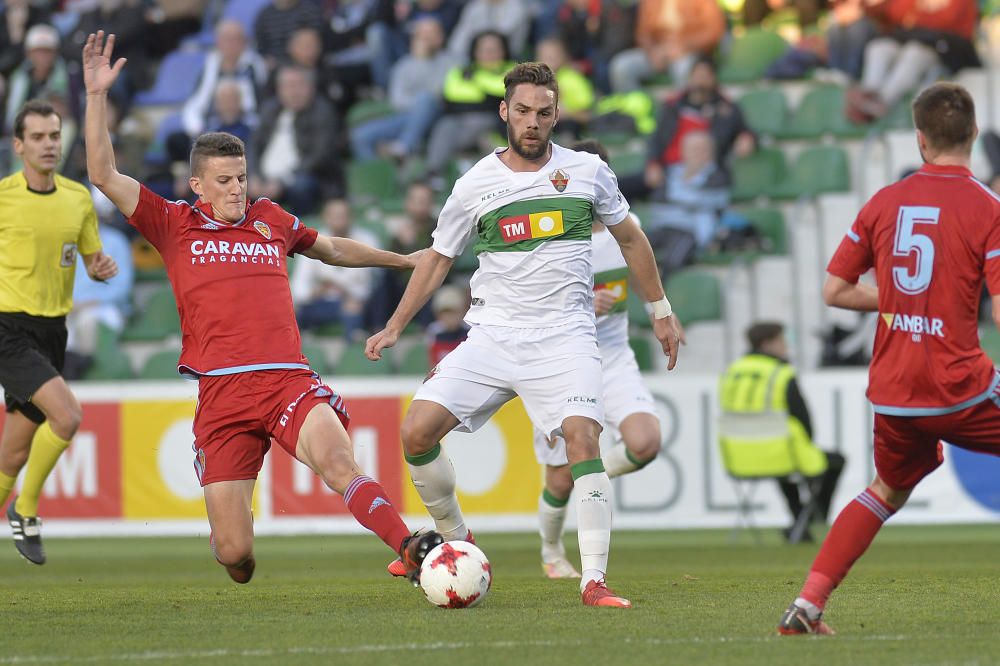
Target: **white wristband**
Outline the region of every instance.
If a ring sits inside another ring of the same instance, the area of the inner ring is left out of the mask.
[[[665,297],[658,301],[650,303],[654,319],[663,319],[672,316],[672,310],[671,305],[668,299]]]

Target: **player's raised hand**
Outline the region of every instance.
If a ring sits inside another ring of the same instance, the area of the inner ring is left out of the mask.
[[[368,359],[372,361],[377,361],[381,359],[381,354],[382,350],[393,346],[398,340],[399,334],[393,332],[386,328],[370,337],[366,343],[365,353]]]
[[[103,30],[89,35],[84,46],[82,62],[86,93],[95,94],[106,92],[112,87],[126,63],[126,58],[120,58],[112,67],[111,62],[115,39],[113,34],[107,35],[106,39]]]
[[[675,314],[671,316],[659,319],[653,318],[653,328],[655,336],[661,344],[664,354],[669,357],[668,366],[668,370],[672,370],[676,364],[680,345],[684,340],[683,331]]]

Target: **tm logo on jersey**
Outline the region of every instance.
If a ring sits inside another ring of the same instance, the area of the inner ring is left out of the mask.
[[[551,237],[560,235],[564,233],[564,227],[562,211],[549,211],[501,218],[498,223],[504,243],[511,243],[524,240]]]
[[[881,313],[882,317],[891,331],[899,331],[912,334],[914,341],[919,341],[922,335],[930,335],[935,337],[944,338],[943,327],[943,322],[940,318],[936,318],[913,315],[886,313]]]

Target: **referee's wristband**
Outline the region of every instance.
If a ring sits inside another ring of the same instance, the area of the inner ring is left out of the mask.
[[[658,301],[652,302],[648,305],[651,307],[652,314],[654,319],[662,319],[672,316],[672,308],[668,299],[665,297]]]

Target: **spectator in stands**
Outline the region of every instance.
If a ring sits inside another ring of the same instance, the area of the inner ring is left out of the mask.
[[[207,0],[128,0],[132,2],[137,2],[148,8],[146,12],[146,44],[149,56],[154,59],[160,59],[178,47],[183,39],[198,32],[201,28]]]
[[[635,37],[637,48],[626,50],[615,56],[610,63],[610,78],[612,90],[619,93],[638,89],[643,81],[657,74],[669,73],[676,87],[686,84],[689,72],[699,56],[711,55],[723,37],[725,30],[725,19],[717,0],[640,0]]]
[[[123,330],[129,311],[132,292],[134,271],[130,243],[123,232],[105,222],[108,217],[99,215],[99,234],[104,253],[114,259],[120,272],[114,277],[102,283],[87,279],[82,257],[79,257],[73,291],[73,308],[66,318],[67,337],[66,364],[63,375],[66,379],[77,379],[83,376],[92,363],[97,346],[100,326],[104,326],[117,334]],[[102,195],[103,202],[111,203]],[[112,203],[111,208],[118,214]]]
[[[866,46],[876,33],[876,26],[866,15],[864,7],[866,0],[835,0],[832,7],[830,24],[826,31],[827,53],[827,63],[830,68],[844,73],[853,81],[860,79],[862,72],[863,55]]]
[[[727,98],[719,89],[714,62],[708,58],[700,58],[692,68],[685,88],[677,95],[667,100],[658,113],[657,125],[649,143],[647,164],[643,176],[637,179],[626,175],[622,177],[622,191],[629,198],[643,198],[665,185],[667,167],[681,160],[681,142],[687,131],[704,130],[710,134],[714,143],[716,164],[724,170],[730,154],[742,156],[752,153],[756,146],[756,139],[746,123],[738,106]]]
[[[458,23],[449,39],[449,49],[455,56],[463,58],[469,57],[471,45],[483,32],[490,31],[501,34],[505,39],[507,54],[504,59],[516,58],[524,52],[531,23],[528,8],[523,0],[470,0],[465,6]]]
[[[290,288],[297,312],[296,316],[300,328],[304,330],[313,329],[329,324],[342,324],[345,336],[348,341],[363,339],[362,318],[364,307],[372,289],[375,269],[333,267],[317,262],[298,262],[292,273]],[[353,225],[350,205],[345,199],[331,199],[324,204],[321,215],[326,230],[334,237],[348,238],[373,247],[379,247],[378,239],[371,232]]]
[[[748,329],[746,334],[750,347],[750,352],[729,366],[720,383],[720,397],[724,411],[753,417],[756,413],[765,418],[776,410],[787,414],[788,432],[803,481],[787,478],[777,479],[794,521],[803,509],[802,494],[816,497],[813,520],[826,521],[830,506],[845,460],[839,453],[822,451],[814,443],[809,409],[796,382],[794,368],[788,363],[788,348],[782,324],[775,322],[757,322]],[[752,456],[761,446],[742,447],[745,453],[732,459],[729,467],[753,467],[753,460],[743,460],[743,456]],[[791,533],[791,527],[782,531],[787,539]],[[804,541],[813,541],[807,530]],[[763,446],[767,441],[756,440]]]
[[[426,332],[427,338],[429,367],[433,368],[446,356],[467,338],[470,328],[464,321],[464,317],[469,307],[468,290],[454,285],[444,285],[435,292],[431,305],[434,317]]]
[[[447,73],[442,92],[444,107],[443,114],[434,125],[428,143],[426,164],[429,175],[438,180],[452,156],[461,151],[474,148],[493,131],[500,131],[502,126],[498,113],[499,103],[505,95],[504,75],[512,66],[507,40],[502,33],[490,30],[479,34],[471,42],[469,58],[470,64],[464,67],[454,67]]]
[[[792,5],[796,11],[799,27],[805,28],[816,24],[821,12],[827,5],[827,0],[744,0],[743,9],[743,24],[749,27],[758,25],[773,11],[782,9]]]
[[[729,204],[729,179],[716,162],[712,136],[705,130],[685,132],[681,144],[681,160],[667,167],[663,187],[653,194],[653,202],[645,227],[662,271],[665,275],[691,262],[698,253],[705,250],[716,234],[721,216]]]
[[[438,21],[442,28],[446,38],[451,34],[457,24],[463,9],[463,3],[458,0],[413,0],[412,4],[402,3],[397,15],[403,23],[403,29],[412,34],[412,28],[417,21],[426,18],[432,18]]]
[[[128,59],[129,66],[120,77],[113,93],[119,105],[126,109],[130,99],[135,92],[146,87],[152,81],[149,75],[147,54],[150,36],[146,28],[146,8],[138,0],[99,0],[92,8],[80,14],[78,22],[64,39],[62,50],[63,57],[70,66],[71,76],[78,82],[82,80],[82,72],[80,64],[82,49],[88,35],[99,30],[115,35],[115,53]]]
[[[347,89],[352,90],[360,85],[373,84],[382,91],[387,88],[391,67],[400,53],[396,52],[392,37],[395,26],[395,3],[391,0],[340,0],[336,5],[330,21],[333,51],[330,57]]]
[[[636,6],[611,0],[564,0],[557,16],[558,35],[569,49],[570,57],[584,72],[590,74],[595,86],[603,93],[610,93],[609,64],[612,57],[634,45]]]
[[[385,152],[393,157],[400,159],[416,154],[441,110],[441,91],[447,73],[456,63],[456,59],[447,51],[443,50],[444,36],[440,23],[431,17],[414,22],[409,54],[394,65],[389,88],[389,101],[395,110],[394,114],[372,120],[354,129],[350,135],[355,159],[366,160],[375,158],[380,144],[384,145]]]
[[[953,73],[968,67],[978,67],[981,63],[973,42],[978,20],[978,8],[975,0],[942,0],[931,3],[914,0],[874,0],[869,9],[883,25],[883,34],[869,42],[865,49],[861,87],[849,91],[847,114],[853,122],[870,122],[887,114],[906,94],[915,92],[922,84],[928,84],[946,71]]]
[[[292,35],[298,28],[322,26],[325,22],[319,7],[314,3],[304,0],[274,0],[261,10],[255,21],[255,34],[257,50],[265,59],[270,67],[276,67],[287,51],[287,44]]]
[[[393,252],[408,254],[430,247],[432,240],[432,233],[437,223],[433,189],[426,182],[416,181],[408,186],[404,202],[404,214],[400,217],[390,217],[387,224],[391,236],[388,248]],[[410,274],[397,271],[381,271],[377,281],[377,286],[370,299],[366,318],[373,329],[381,328],[396,309],[405,290]],[[431,308],[425,306],[414,319],[425,326],[432,320]]]
[[[51,19],[51,11],[47,8],[26,0],[6,0],[3,7],[0,11],[0,75],[5,78],[22,63],[25,55],[24,40],[30,28],[36,25],[46,23]]]
[[[320,29],[316,27],[303,27],[295,30],[288,41],[287,52],[281,63],[300,66],[313,72],[316,82],[317,93],[333,103],[341,113],[346,112],[348,107],[343,86],[339,79],[339,74],[335,67],[325,62],[323,39]],[[273,93],[275,85],[277,69],[272,75],[267,87]],[[349,96],[353,100],[353,94]]]
[[[66,65],[59,55],[59,34],[55,28],[46,24],[38,24],[29,29],[24,39],[25,61],[13,71],[9,79],[7,92],[5,133],[10,134],[12,130],[11,124],[23,104],[30,99],[43,99],[55,96],[64,101],[68,100],[70,95],[69,80]]]
[[[559,88],[559,124],[562,129],[579,136],[590,119],[595,97],[594,86],[586,76],[570,64],[566,46],[560,37],[552,37],[540,41],[537,46],[535,60],[545,63],[555,74]]]
[[[277,99],[269,100],[262,109],[259,127],[251,141],[255,158],[251,162],[250,192],[253,198],[264,196],[281,203],[299,216],[313,211],[321,197],[335,197],[343,193],[343,174],[341,170],[340,121],[329,101],[317,96],[312,72],[298,66],[282,66],[278,72],[277,85]]]

